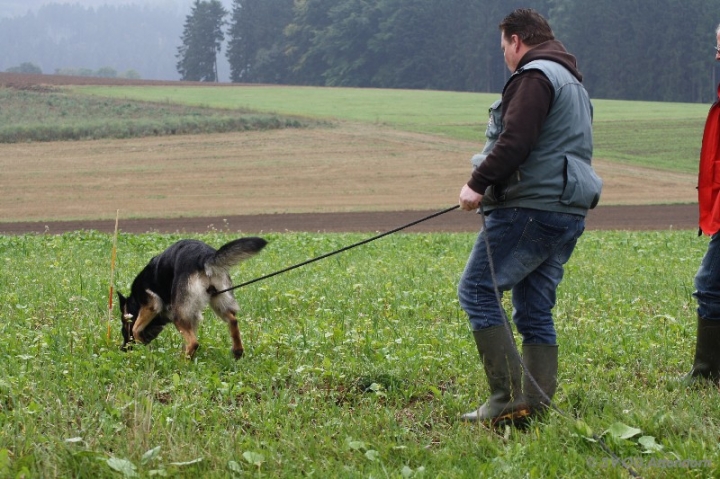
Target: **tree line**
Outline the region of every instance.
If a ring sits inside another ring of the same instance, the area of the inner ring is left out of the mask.
[[[101,6],[94,8],[84,7],[76,3],[46,3],[37,10],[18,17],[0,17],[0,71],[14,70],[23,73],[34,73],[77,74],[85,76],[111,75],[114,70],[119,77],[158,79],[177,79],[174,54],[180,41],[183,19],[187,12],[186,8],[181,10],[174,4]]]
[[[698,102],[713,101],[718,77],[714,60],[715,28],[720,21],[720,0],[528,0],[521,4],[504,0],[232,0],[195,0],[185,3],[87,8],[74,4],[46,4],[36,12],[15,18],[0,18],[0,69],[73,74],[113,75],[157,79],[219,80],[236,82],[500,92],[508,76],[500,49],[498,23],[512,9],[520,5],[535,8],[548,18],[557,36],[577,58],[586,86],[593,98]]]
[[[186,21],[178,55],[178,71],[185,80],[217,81],[216,59],[224,40],[228,41],[224,54],[230,64],[230,79],[234,82],[499,92],[508,76],[499,47],[500,35],[497,24],[514,7],[505,0],[235,0],[229,12],[216,0],[196,0]],[[711,101],[715,95],[714,31],[720,19],[720,0],[535,0],[522,4],[536,9],[548,18],[556,35],[577,58],[591,96],[601,98],[694,102]]]

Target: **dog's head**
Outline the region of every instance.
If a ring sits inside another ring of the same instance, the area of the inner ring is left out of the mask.
[[[158,336],[165,326],[169,323],[168,319],[158,316],[153,319],[140,333],[142,338],[135,338],[133,334],[133,328],[138,316],[140,309],[140,304],[134,299],[132,295],[128,298],[125,297],[118,291],[121,325],[121,331],[123,338],[122,350],[126,350],[130,348],[134,342],[138,339],[144,344],[148,344]]]

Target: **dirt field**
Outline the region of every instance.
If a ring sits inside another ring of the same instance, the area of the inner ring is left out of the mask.
[[[329,128],[78,142],[0,144],[0,233],[57,232],[81,228],[111,230],[118,209],[123,231],[204,231],[209,228],[251,231],[383,231],[456,204],[458,192],[470,173],[469,157],[481,148],[481,144],[397,131],[366,124],[342,124]],[[693,228],[697,225],[696,200],[695,175],[669,173],[608,163],[599,158],[594,163],[605,184],[601,206],[588,216],[588,228],[652,229]],[[90,82],[112,83],[119,80],[79,79],[70,77],[0,74],[0,85],[38,89],[45,85]],[[476,231],[476,215],[455,211],[419,225],[415,230]],[[673,203],[679,206],[648,206]]]

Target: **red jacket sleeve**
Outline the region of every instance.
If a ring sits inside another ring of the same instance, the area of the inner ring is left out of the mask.
[[[712,235],[720,231],[720,108],[720,86],[718,91],[719,99],[711,107],[706,121],[701,148],[698,182],[699,224],[701,231],[708,235]]]

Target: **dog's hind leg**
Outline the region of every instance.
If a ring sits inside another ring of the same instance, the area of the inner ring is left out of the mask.
[[[235,312],[231,311],[227,311],[222,318],[227,322],[232,342],[232,353],[235,359],[241,358],[244,354],[244,349],[236,317]]]
[[[174,323],[177,329],[180,333],[185,341],[184,351],[186,358],[192,358],[199,346],[195,330],[183,322],[175,321]]]
[[[242,357],[244,353],[244,348],[237,321],[236,314],[239,308],[238,304],[232,295],[228,293],[224,293],[211,299],[211,306],[216,315],[222,319],[227,323],[232,342],[232,353],[235,359]]]

